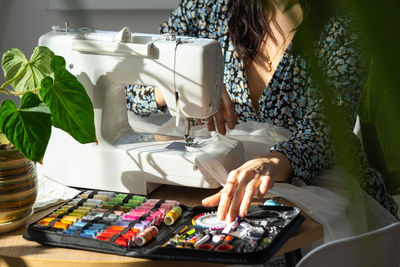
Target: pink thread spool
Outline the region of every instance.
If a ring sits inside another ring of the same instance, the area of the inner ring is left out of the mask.
[[[156,213],[153,213],[148,216],[149,219],[149,217],[153,219],[155,223],[159,220],[160,215]]]
[[[157,211],[153,213],[153,215],[155,219],[155,225],[160,225],[161,223],[164,219],[164,213],[162,212]]]
[[[154,203],[144,203],[140,206],[136,208],[143,210],[147,210],[148,211],[152,209],[155,205]]]
[[[141,221],[147,223],[150,225],[154,225],[154,221],[155,221],[153,217],[152,216],[148,216],[143,220],[145,221]]]
[[[173,208],[174,207],[176,207],[171,203],[162,203],[160,207],[161,208],[163,208],[169,210]]]
[[[123,219],[126,220],[131,220],[129,221],[137,220],[141,217],[139,216],[138,216],[130,214],[125,214],[127,215],[124,215]]]
[[[148,199],[147,201],[142,203],[141,206],[151,206],[155,207],[153,206],[160,200],[158,199]]]
[[[142,215],[147,213],[150,211],[141,209],[139,210],[140,209],[136,209],[128,213],[129,215],[136,216],[142,216]]]
[[[179,205],[179,202],[175,200],[165,200],[164,203],[166,203],[170,204],[174,207]]]
[[[157,227],[153,226],[152,226],[148,228],[147,228],[136,236],[135,240],[135,244],[138,246],[142,246],[147,243],[151,240],[157,235],[158,231]]]
[[[144,205],[146,203],[154,203],[154,204],[160,201],[160,199],[148,199],[145,203],[144,201]]]
[[[169,210],[162,208],[160,208],[156,211],[162,213],[162,216],[164,216],[168,211]]]

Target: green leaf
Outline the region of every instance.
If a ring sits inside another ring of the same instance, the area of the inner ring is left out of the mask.
[[[53,125],[67,132],[74,138],[81,143],[88,143],[97,141],[95,134],[94,117],[94,112],[92,103],[84,88],[80,83],[75,76],[68,72],[65,67],[65,61],[63,57],[58,56],[54,56],[51,65],[54,71],[54,80],[47,76],[42,82],[40,92],[41,97],[47,106],[51,111]]]
[[[45,152],[51,133],[51,116],[48,109],[33,92],[26,92],[22,98],[19,110],[13,101],[9,100],[4,101],[0,109],[0,129],[6,136],[11,143],[23,154],[29,159],[37,162],[41,162]]]
[[[373,115],[372,110],[373,106],[371,104],[372,99],[371,98],[371,89],[375,83],[375,79],[373,79],[372,66],[373,62],[371,60],[369,75],[367,80],[363,87],[362,98],[361,96],[360,103],[358,113],[359,116],[361,121],[367,123],[372,123],[374,119],[373,120]]]
[[[2,61],[2,69],[7,80],[13,80],[10,84],[16,92],[24,92],[30,90],[39,88],[43,78],[47,76],[52,76],[53,71],[50,64],[54,54],[49,48],[41,46],[43,47],[36,47],[34,50],[30,60],[28,61],[23,53],[19,49],[15,48],[10,49],[3,54]]]

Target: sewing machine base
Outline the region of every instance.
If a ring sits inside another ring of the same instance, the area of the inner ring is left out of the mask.
[[[113,145],[103,140],[99,140],[99,144],[89,144],[83,145],[78,143],[71,137],[58,129],[53,128],[53,134],[42,165],[38,164],[38,174],[43,175],[53,180],[70,186],[84,188],[95,188],[101,190],[107,190],[132,193],[145,195],[157,188],[161,184],[167,184],[203,188],[217,188],[221,185],[214,179],[206,177],[201,173],[193,158],[193,154],[187,150],[167,148],[170,144],[183,141],[144,142],[121,145]],[[242,146],[230,148],[222,153],[216,152],[212,157],[221,162],[228,171],[240,165],[242,160]]]

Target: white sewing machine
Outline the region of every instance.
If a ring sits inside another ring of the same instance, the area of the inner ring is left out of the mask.
[[[52,134],[42,166],[38,166],[38,172],[54,180],[71,186],[145,194],[153,190],[160,184],[172,184],[205,188],[215,188],[220,186],[217,182],[201,173],[193,158],[193,153],[185,149],[183,137],[180,141],[155,141],[153,134],[136,133],[128,123],[124,86],[130,84],[154,85],[162,91],[171,114],[179,118],[189,118],[202,119],[211,116],[218,110],[223,76],[223,59],[219,43],[213,40],[165,35],[133,34],[126,28],[119,32],[92,31],[85,29],[71,31],[67,26],[63,29],[53,26],[53,30],[40,37],[38,45],[49,47],[55,54],[65,57],[67,69],[76,76],[86,89],[94,105],[96,132],[99,144],[80,144],[64,132],[53,127]],[[230,143],[223,143],[211,148],[204,147],[201,153],[212,153],[212,157],[221,162],[227,171],[237,167],[243,162],[243,148],[237,140]],[[170,148],[172,142],[176,148]]]

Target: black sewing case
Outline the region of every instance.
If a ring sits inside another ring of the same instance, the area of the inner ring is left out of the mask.
[[[278,205],[274,206],[251,206],[246,218],[238,218],[233,222],[229,224],[219,221],[216,217],[216,209],[201,207],[188,207],[171,200],[148,199],[130,194],[118,194],[110,192],[88,191],[80,194],[70,202],[64,205],[37,221],[27,226],[27,230],[24,236],[25,239],[49,245],[108,253],[141,258],[194,261],[237,264],[257,264],[267,262],[297,230],[304,220],[298,208]]]

